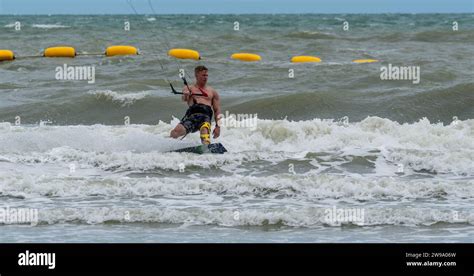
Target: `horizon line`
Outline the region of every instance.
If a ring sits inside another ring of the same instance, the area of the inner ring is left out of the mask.
[[[133,16],[146,15],[156,15],[154,16],[163,15],[318,15],[323,14],[328,15],[335,14],[333,15],[350,14],[364,15],[375,14],[377,15],[384,14],[415,15],[420,14],[470,14],[474,15],[474,12],[364,12],[339,12],[331,13],[333,12],[307,13],[293,12],[287,13],[269,13],[251,12],[247,13],[160,13],[156,14],[152,13],[137,13],[139,14],[131,13],[39,13],[35,14],[29,13],[22,14],[14,13],[0,13],[0,16],[5,15],[44,15],[48,16],[57,15],[90,15],[129,15]]]

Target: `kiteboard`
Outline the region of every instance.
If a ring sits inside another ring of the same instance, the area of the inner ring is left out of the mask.
[[[222,154],[228,151],[226,149],[221,143],[215,143],[213,144],[205,145],[201,145],[197,146],[184,148],[175,150],[172,151],[175,152],[184,152],[200,154],[208,153],[215,154]]]

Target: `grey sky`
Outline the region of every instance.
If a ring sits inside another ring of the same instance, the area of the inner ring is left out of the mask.
[[[245,13],[383,13],[387,12],[394,13],[428,13],[459,12],[468,13],[473,11],[474,0],[172,0],[151,0],[155,9],[159,13]],[[128,14],[133,12],[126,0],[0,0],[0,14]],[[138,13],[151,13],[147,0],[131,0]]]

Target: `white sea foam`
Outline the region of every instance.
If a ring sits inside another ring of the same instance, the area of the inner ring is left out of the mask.
[[[21,162],[67,162],[78,161],[106,168],[119,167],[123,169],[140,170],[175,167],[176,163],[182,163],[203,167],[233,163],[240,164],[247,159],[270,160],[290,159],[296,156],[304,157],[307,152],[322,153],[333,153],[335,162],[337,158],[355,156],[375,156],[374,171],[380,175],[393,175],[401,164],[404,168],[404,173],[423,172],[464,176],[474,176],[474,120],[461,121],[454,125],[431,124],[428,120],[424,119],[412,124],[403,124],[376,117],[369,117],[363,121],[346,125],[334,121],[314,120],[293,122],[285,120],[258,120],[256,129],[224,127],[222,131],[222,138],[217,140],[227,147],[229,153],[222,155],[211,155],[197,156],[190,154],[163,154],[163,152],[198,143],[198,134],[191,134],[183,141],[169,139],[169,132],[179,120],[175,119],[170,123],[160,122],[156,125],[107,126],[102,125],[84,126],[58,126],[26,127],[12,126],[7,123],[1,124],[0,142],[4,145],[0,153],[6,159]]]
[[[93,95],[100,100],[101,98],[122,104],[122,106],[130,105],[139,100],[141,100],[145,98],[151,94],[152,93],[147,91],[136,93],[127,93],[121,94],[111,90],[93,90],[88,92],[88,94]]]
[[[223,127],[220,140],[230,151],[223,155],[179,153],[165,152],[173,149],[198,143],[198,134],[191,134],[182,141],[168,139],[169,132],[179,121],[174,118],[171,123],[160,122],[156,125],[101,126],[17,126],[6,123],[0,124],[0,195],[12,203],[23,204],[39,209],[40,223],[65,223],[74,222],[95,224],[108,222],[173,223],[188,225],[246,226],[281,225],[300,227],[341,226],[348,222],[331,222],[324,219],[324,210],[333,206],[365,208],[365,221],[355,225],[432,225],[438,223],[458,223],[473,224],[473,213],[468,211],[474,197],[473,158],[474,147],[473,130],[474,120],[460,121],[453,125],[432,124],[425,119],[412,124],[403,124],[376,117],[370,117],[360,122],[346,124],[329,120],[292,121],[282,120],[258,120],[256,129]],[[297,172],[293,173],[288,169],[289,164],[294,165]],[[396,172],[401,163],[404,167],[403,173]],[[297,171],[304,166],[305,172]]]
[[[33,24],[32,26],[33,28],[48,29],[52,29],[65,28],[69,28],[69,26],[58,24]]]
[[[284,207],[277,209],[261,209],[257,208],[241,210],[228,208],[211,208],[207,209],[191,208],[119,208],[100,207],[96,208],[56,208],[39,211],[39,224],[52,224],[68,222],[95,224],[107,222],[116,222],[131,223],[136,222],[145,223],[166,223],[190,225],[250,226],[281,225],[297,227],[339,226],[347,224],[353,224],[362,226],[393,225],[428,226],[437,223],[461,223],[474,224],[474,213],[462,212],[453,217],[453,212],[446,210],[440,210],[424,208],[410,208],[406,209],[386,208],[366,209],[363,222],[331,222],[327,220],[325,207],[308,207],[300,208]]]
[[[137,178],[114,174],[110,172],[102,174],[100,178],[96,177],[99,171],[78,165],[75,172],[71,173],[68,167],[47,167],[40,170],[30,170],[26,172],[27,167],[20,166],[15,169],[0,173],[0,194],[7,196],[19,196],[31,198],[40,196],[55,197],[85,197],[96,195],[119,197],[145,197],[168,196],[206,195],[216,194],[230,196],[241,196],[255,198],[260,198],[264,197],[273,199],[290,198],[297,198],[304,201],[311,202],[330,198],[340,200],[356,200],[360,201],[375,200],[386,200],[447,199],[454,200],[474,198],[474,179],[466,180],[402,179],[390,177],[378,177],[346,176],[326,174],[307,174],[303,175],[281,174],[269,176],[246,176],[238,175],[215,177],[180,176]],[[23,171],[22,175],[17,173]]]

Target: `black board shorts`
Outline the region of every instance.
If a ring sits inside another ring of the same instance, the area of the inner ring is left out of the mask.
[[[207,105],[201,104],[195,104],[190,106],[185,115],[180,122],[185,128],[187,133],[193,133],[199,130],[203,123],[207,122],[211,123],[213,112],[211,107]]]

